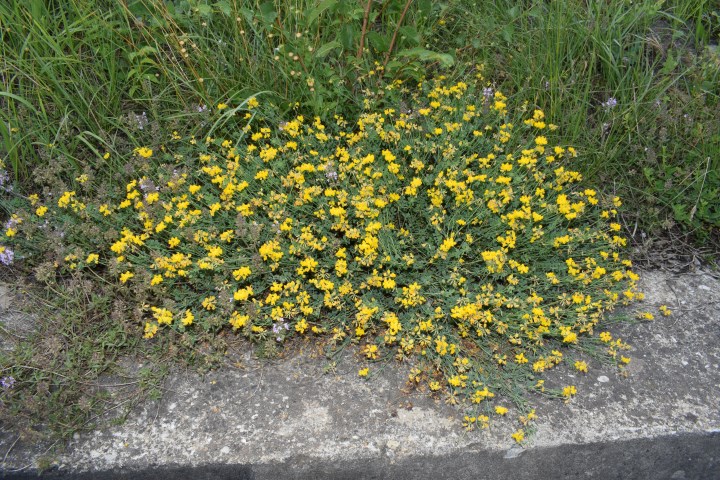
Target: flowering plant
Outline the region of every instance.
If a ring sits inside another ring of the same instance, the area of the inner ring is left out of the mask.
[[[626,243],[615,220],[620,201],[579,185],[583,177],[572,169],[579,153],[554,139],[556,126],[546,123],[542,110],[511,109],[505,95],[486,86],[478,73],[477,84],[449,83],[442,77],[409,90],[398,81],[391,87],[411,97],[411,109],[379,108],[368,99],[365,111],[354,123],[339,116],[329,123],[299,115],[275,128],[248,122],[240,139],[172,137],[166,144],[135,149],[135,160],[159,160],[165,164],[128,182],[121,196],[112,200],[70,189],[54,197],[31,196],[32,214],[17,215],[5,238],[18,252],[53,236],[65,225],[95,229],[96,235],[62,236],[63,256],[52,263],[60,271],[103,271],[114,277],[122,290],[134,297],[144,336],[149,339],[173,330],[181,334],[229,329],[256,342],[281,342],[292,336],[327,338],[332,345],[356,344],[368,364],[358,374],[367,376],[374,362],[391,357],[416,359],[409,380],[419,388],[465,403],[470,410],[465,426],[487,425],[490,399],[503,389],[503,377],[534,376],[562,362],[564,348],[596,337],[614,359],[625,344],[600,330],[606,311],[641,296],[636,289],[637,276],[621,252]],[[577,391],[570,385],[557,394],[570,398]],[[541,381],[532,380],[530,388],[543,389]],[[534,418],[534,411],[526,411],[525,422]],[[508,409],[498,406],[494,412],[504,415]],[[246,108],[258,109],[255,99]]]

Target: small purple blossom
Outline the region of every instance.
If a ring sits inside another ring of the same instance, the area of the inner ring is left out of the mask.
[[[1,379],[0,380],[0,386],[5,389],[9,389],[13,388],[13,387],[16,382],[16,381],[12,376],[8,376]]]
[[[143,113],[139,115],[134,113],[131,113],[132,118],[133,118],[137,125],[137,129],[143,130],[149,123],[146,112],[141,112]]]
[[[281,332],[283,329],[287,330],[289,329],[289,325],[288,323],[284,321],[284,318],[280,318],[280,322],[278,323],[273,324],[272,331],[277,334]]]
[[[601,102],[601,106],[607,110],[610,110],[617,106],[618,103],[616,98],[612,97],[611,97],[605,102]]]
[[[282,337],[283,330],[289,330],[289,323],[285,322],[284,318],[280,318],[278,323],[274,323],[272,329],[273,333],[277,335],[276,340],[281,343],[284,339],[283,335]]]
[[[0,170],[0,190],[3,190],[7,192],[12,192],[13,188],[10,177],[9,173],[5,170]]]
[[[15,228],[18,224],[19,223],[17,218],[13,217],[11,217],[11,218],[7,220],[4,226],[5,229]]]
[[[158,191],[158,188],[157,188],[152,180],[145,178],[143,178],[139,183],[139,187],[143,192],[147,193],[154,192]]]
[[[203,105],[205,104],[201,105],[197,105],[196,108],[196,109],[198,113],[203,113],[207,111],[208,111],[208,109],[207,105]]]
[[[325,175],[327,179],[333,181],[337,181],[338,177],[338,175],[336,171],[332,170],[327,170],[329,171],[326,171]]]
[[[494,94],[493,88],[489,87],[485,87],[484,89],[483,87],[483,95],[486,99],[490,99]]]
[[[14,259],[14,254],[13,250],[7,247],[3,247],[2,253],[1,251],[0,254],[0,263],[1,263],[8,266],[12,264]]]

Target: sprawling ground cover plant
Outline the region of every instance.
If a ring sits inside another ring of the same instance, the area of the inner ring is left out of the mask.
[[[523,408],[525,422],[534,415],[516,391],[545,390],[537,375],[572,356],[568,347],[599,344],[619,366],[630,361],[620,354],[626,344],[602,330],[605,312],[640,297],[630,263],[621,252],[626,242],[615,219],[621,200],[578,185],[583,176],[573,169],[579,152],[561,142],[541,111],[524,105],[511,108],[508,98],[485,83],[480,66],[471,82],[452,82],[442,77],[409,88],[398,81],[386,87],[407,97],[402,106],[382,105],[369,94],[365,112],[353,121],[337,116],[330,122],[298,115],[276,125],[262,119],[260,100],[254,96],[233,109],[222,103],[215,108],[216,126],[230,118],[241,125],[235,138],[186,138],[176,134],[165,142],[136,149],[128,155],[135,172],[120,191],[97,191],[90,172],[77,177],[74,186],[57,184],[28,199],[30,206],[11,217],[4,229],[3,259],[33,259],[39,277],[67,273],[107,276],[134,306],[138,334],[153,339],[171,334],[189,338],[197,333],[231,330],[257,343],[279,344],[294,336],[323,339],[338,348],[354,343],[367,365],[358,375],[372,375],[376,362],[394,357],[412,361],[411,381],[422,389],[467,405],[466,427],[486,426],[496,392],[512,396]],[[570,385],[551,393],[569,399],[577,391]],[[574,368],[585,372],[588,365],[578,360]],[[520,443],[526,431],[520,429],[515,437]],[[507,410],[499,404],[494,411],[503,415]]]

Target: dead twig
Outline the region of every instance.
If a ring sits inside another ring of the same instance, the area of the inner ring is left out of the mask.
[[[406,14],[413,0],[407,0],[407,1],[399,19],[392,37],[390,45],[385,57],[383,64],[384,69],[389,61],[390,56],[394,48],[398,32],[402,24]]]
[[[360,40],[356,57],[358,60],[362,57],[362,53],[364,48],[364,43],[367,30],[367,26],[370,12],[371,8],[372,0],[368,0],[365,8]]]

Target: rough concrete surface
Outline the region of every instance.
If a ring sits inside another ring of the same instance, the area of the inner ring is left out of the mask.
[[[548,386],[577,385],[579,395],[567,404],[558,399],[532,398],[538,414],[537,430],[526,448],[517,447],[509,435],[519,426],[512,408],[506,418],[493,417],[490,429],[471,432],[462,430],[460,411],[424,395],[402,392],[410,365],[391,365],[369,381],[358,378],[356,361],[349,355],[327,373],[327,360],[308,353],[277,361],[262,363],[246,355],[241,368],[216,371],[203,377],[191,373],[176,373],[168,380],[162,401],[147,403],[122,426],[78,435],[55,457],[55,466],[47,478],[199,478],[227,479],[324,478],[569,478],[720,479],[720,281],[708,273],[672,274],[655,271],[642,273],[642,288],[647,298],[638,308],[654,312],[657,320],[633,325],[616,325],[609,329],[633,346],[627,377],[614,368],[591,361],[588,375],[561,369],[546,375]],[[30,478],[32,471],[12,472],[43,452],[12,449],[3,467],[8,478]],[[0,456],[8,449],[13,438],[0,435]],[[657,307],[666,303],[674,312],[669,318],[658,314]]]

